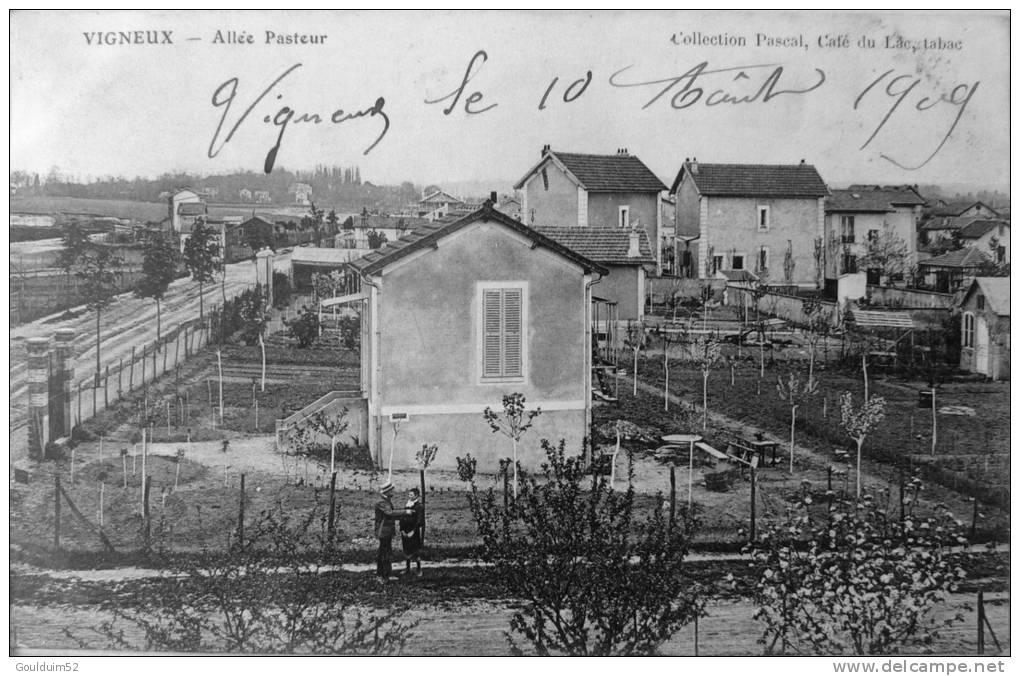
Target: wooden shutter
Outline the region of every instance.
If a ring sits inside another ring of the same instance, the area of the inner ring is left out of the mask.
[[[503,289],[503,296],[504,305],[503,310],[504,319],[503,336],[503,376],[522,376],[522,289],[516,289]]]
[[[483,357],[482,361],[483,377],[499,377],[501,373],[502,358],[501,331],[502,316],[501,307],[501,291],[497,289],[485,289],[483,293],[482,313],[483,317]]]

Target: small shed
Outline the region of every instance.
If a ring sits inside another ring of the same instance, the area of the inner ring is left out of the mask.
[[[960,289],[966,277],[974,275],[984,267],[991,263],[991,258],[980,250],[972,247],[965,247],[920,262],[918,266],[919,272],[925,279],[926,283],[933,286],[936,291],[946,293],[951,293]]]
[[[962,313],[961,322],[961,343],[960,366],[962,370],[986,375],[993,380],[1008,380],[1010,360],[1010,293],[1008,277],[977,277],[972,280],[961,299],[959,306]]]

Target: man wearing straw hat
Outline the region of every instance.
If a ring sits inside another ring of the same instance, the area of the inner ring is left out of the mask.
[[[407,510],[394,510],[391,498],[395,488],[392,483],[387,481],[380,487],[379,491],[381,498],[375,505],[375,534],[379,541],[377,556],[377,565],[376,576],[382,582],[386,582],[391,573],[391,563],[392,539],[395,533],[395,520],[407,515]]]

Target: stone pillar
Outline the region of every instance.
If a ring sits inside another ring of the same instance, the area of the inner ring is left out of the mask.
[[[273,307],[273,270],[274,254],[272,250],[267,247],[256,253],[256,277],[257,283],[263,287],[266,297],[267,307]]]
[[[76,332],[72,329],[60,329],[54,334],[56,366],[58,373],[59,389],[49,394],[54,401],[54,405],[51,409],[50,433],[52,438],[69,437],[73,426],[73,420],[71,410],[71,397],[74,375],[74,349],[73,344]]]
[[[48,436],[48,385],[50,346],[49,339],[36,337],[27,340],[28,364],[27,372],[29,401],[28,412],[29,421],[28,428],[29,457],[34,460],[42,459]]]

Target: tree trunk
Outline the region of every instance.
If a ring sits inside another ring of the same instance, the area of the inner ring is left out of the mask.
[[[862,356],[862,371],[863,375],[864,395],[864,400],[865,404],[868,402],[869,396],[868,380],[867,365],[867,356],[865,352]]]
[[[101,310],[97,308],[96,315],[96,364],[95,387],[98,387],[101,375],[100,354],[100,332]]]
[[[859,501],[861,494],[861,464],[862,448],[864,437],[859,437],[855,439],[857,446],[857,457],[856,480],[856,497]]]
[[[261,380],[261,391],[265,393],[266,371],[266,353],[264,341],[262,334],[260,332],[259,337],[259,342],[261,350],[262,365]]]
[[[513,494],[516,501],[518,494],[518,474],[517,451],[517,440],[512,438],[513,446]]]
[[[709,375],[707,371],[704,371],[702,375],[703,375],[703,431],[707,429],[707,383]]]
[[[200,311],[200,323],[204,317],[204,297],[203,288],[204,286],[202,281],[199,281],[199,289]]]
[[[665,377],[664,386],[664,410],[667,411],[669,410],[668,406],[669,402],[669,380],[668,359],[664,351],[664,373]]]
[[[218,373],[219,389],[219,413],[220,423],[222,427],[223,421],[224,408],[223,401],[223,385],[222,364],[221,351],[217,350]]]
[[[615,448],[611,462],[610,485],[610,489],[615,489],[615,478],[617,457],[621,447],[621,438],[619,430],[617,432],[617,439]]]
[[[758,339],[759,339],[760,353],[760,378],[764,378],[764,332],[760,328]]]
[[[156,298],[157,316],[157,331],[156,340],[157,348],[158,350],[159,341],[161,334],[161,303],[159,298]]]
[[[633,396],[637,397],[638,391],[638,375],[637,371],[638,365],[638,350],[634,350],[634,362],[633,377],[634,381],[633,388]]]
[[[936,453],[937,437],[937,412],[935,386],[932,386],[931,391],[932,421],[932,434],[931,451],[933,457]]]
[[[795,430],[796,412],[797,406],[791,406],[791,418],[790,451],[790,473],[792,474],[794,470],[794,450]]]
[[[815,344],[809,341],[809,366],[808,379],[810,382],[813,378],[813,371],[815,355]]]

